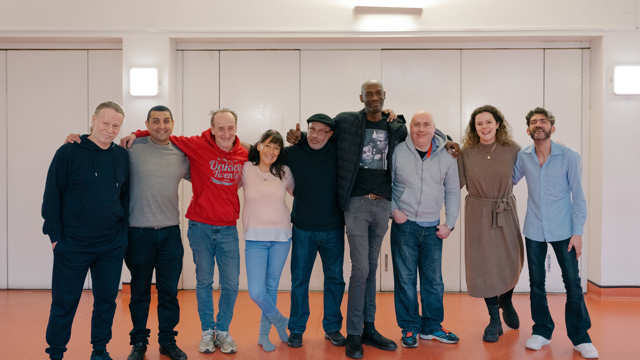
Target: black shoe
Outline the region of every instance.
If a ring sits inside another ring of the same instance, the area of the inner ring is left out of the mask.
[[[492,343],[497,342],[499,338],[503,333],[502,325],[499,314],[499,310],[498,305],[488,305],[488,310],[490,317],[490,321],[484,331],[483,337],[483,341]]]
[[[93,350],[92,354],[91,355],[90,360],[113,360],[106,351],[107,350]]]
[[[296,348],[302,347],[303,343],[302,338],[303,337],[301,333],[290,333],[288,337],[288,339],[287,343],[289,347]]]
[[[517,313],[510,299],[508,301],[500,302],[499,307],[503,310],[502,313],[503,318],[506,325],[513,329],[519,329],[519,318]]]
[[[167,344],[161,344],[159,348],[160,353],[164,355],[167,355],[170,359],[175,360],[185,360],[187,359],[187,355],[174,343],[171,343]]]
[[[141,342],[133,345],[132,348],[131,352],[128,357],[127,360],[140,360],[144,359],[144,356],[147,349],[147,345],[145,343]]]
[[[346,356],[350,358],[359,359],[363,357],[363,349],[362,345],[361,336],[355,335],[348,335],[345,342],[345,350]]]
[[[393,351],[397,349],[397,344],[390,339],[386,338],[379,333],[375,328],[372,323],[366,323],[364,329],[362,336],[362,343],[368,345],[373,346],[377,348],[382,350]]]
[[[329,340],[333,345],[338,346],[345,346],[346,340],[346,338],[338,331],[330,333],[325,333],[325,338]]]

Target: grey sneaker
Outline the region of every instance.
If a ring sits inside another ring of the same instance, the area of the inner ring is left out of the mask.
[[[232,338],[228,331],[220,331],[216,330],[215,333],[216,337],[214,343],[220,350],[221,352],[226,354],[233,353],[237,352],[237,345]]]
[[[202,353],[211,353],[215,352],[214,340],[215,334],[213,329],[209,329],[207,330],[202,332],[202,335],[201,340],[199,346],[199,351]]]

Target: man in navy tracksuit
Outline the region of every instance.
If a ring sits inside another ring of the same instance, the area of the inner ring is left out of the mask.
[[[80,299],[87,271],[91,269],[94,304],[90,339],[94,349],[90,360],[111,360],[106,350],[106,345],[111,338],[111,328],[116,307],[115,301],[118,291],[124,254],[127,246],[129,166],[127,151],[112,142],[118,134],[124,118],[122,107],[112,101],[99,104],[92,118],[92,131],[90,135],[83,135],[81,143],[65,144],[57,150],[49,169],[44,194],[42,213],[44,220],[43,232],[50,237],[54,255],[52,279],[52,302],[46,336],[49,346],[46,351],[52,359],[62,359],[67,344],[70,338],[73,319]]]

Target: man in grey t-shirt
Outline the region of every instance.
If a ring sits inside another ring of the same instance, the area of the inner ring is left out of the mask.
[[[189,179],[189,163],[187,157],[168,140],[175,124],[169,108],[159,105],[150,109],[145,124],[150,133],[149,137],[137,139],[129,150],[131,179],[130,198],[129,241],[125,261],[131,273],[131,299],[129,305],[133,327],[130,336],[132,351],[127,360],[140,360],[144,358],[150,332],[146,325],[149,311],[152,275],[155,268],[156,274],[156,285],[158,292],[158,315],[160,352],[174,360],[188,358],[176,345],[175,340],[177,333],[174,329],[179,320],[179,305],[177,297],[177,287],[181,272],[184,251],[180,235],[178,185],[182,178]]]

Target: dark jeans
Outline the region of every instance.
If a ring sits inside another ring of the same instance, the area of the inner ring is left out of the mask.
[[[568,336],[574,345],[592,341],[587,332],[591,325],[589,315],[585,304],[580,281],[578,265],[575,249],[568,252],[569,239],[563,241],[549,242],[549,243],[530,240],[526,238],[527,259],[529,268],[531,311],[534,323],[533,328],[533,334],[538,335],[551,339],[554,328],[554,324],[548,306],[545,288],[545,260],[547,252],[547,244],[551,245],[556,255],[566,290],[565,319]]]
[[[130,341],[132,345],[141,342],[147,344],[150,331],[146,326],[148,317],[151,297],[152,276],[155,268],[156,274],[156,287],[158,291],[158,317],[159,329],[158,340],[160,344],[174,343],[177,332],[173,330],[179,321],[180,311],[177,296],[178,291],[177,287],[182,268],[184,251],[181,239],[179,226],[170,226],[161,229],[129,227],[129,243],[125,259],[126,264],[131,273],[131,298],[129,306],[133,328],[130,334]]]
[[[344,292],[345,284],[343,276],[344,242],[344,228],[328,231],[306,231],[294,226],[292,233],[291,274],[292,285],[290,318],[288,327],[291,333],[304,333],[310,312],[308,295],[310,279],[317,254],[319,253],[322,262],[324,277],[323,305],[324,303],[323,329],[327,334],[341,330],[343,319],[340,308]]]
[[[431,334],[441,329],[441,324],[444,318],[443,301],[444,286],[442,278],[442,240],[436,236],[437,227],[423,227],[409,220],[402,224],[393,223],[391,230],[391,246],[394,276],[394,298],[397,323],[402,330],[417,333]],[[420,301],[422,309],[422,317],[419,311],[417,295],[417,274],[419,274],[420,282]]]
[[[115,247],[95,249],[77,249],[67,239],[58,243],[54,250],[54,259],[52,277],[52,301],[46,333],[46,339],[49,346],[46,350],[52,359],[61,359],[70,338],[73,319],[76,312],[87,273],[90,268],[94,301],[91,323],[91,343],[95,350],[105,350],[112,336],[111,328],[116,307],[116,301],[121,274],[123,257],[126,249],[124,245]]]
[[[391,212],[390,201],[383,199],[374,200],[363,197],[352,197],[348,209],[345,214],[346,231],[350,249],[350,257],[352,264],[352,269],[348,293],[347,320],[347,335],[361,335],[364,327],[364,322],[374,322],[376,309],[375,297],[376,293],[376,275],[381,244],[387,230]]]

